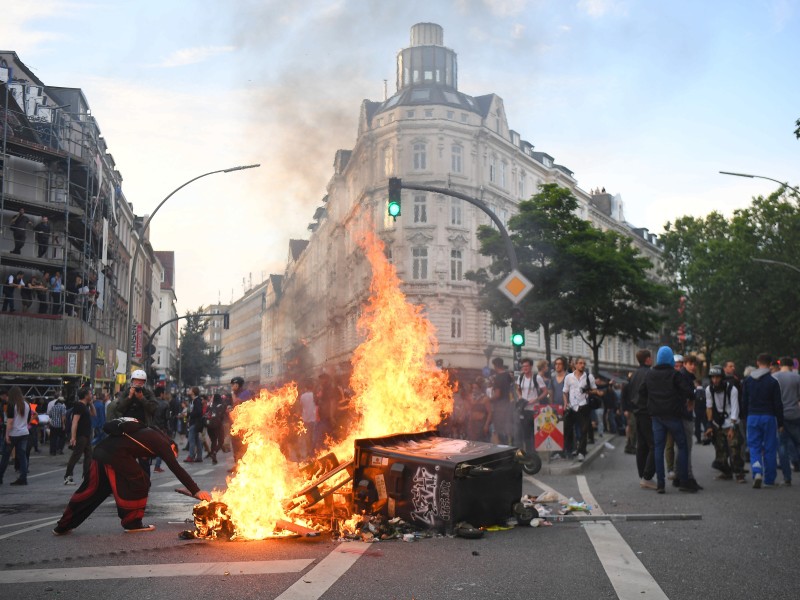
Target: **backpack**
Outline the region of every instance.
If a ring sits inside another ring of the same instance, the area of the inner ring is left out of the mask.
[[[204,416],[204,423],[206,428],[215,429],[221,424],[223,414],[224,410],[223,406],[211,406],[208,410]]]

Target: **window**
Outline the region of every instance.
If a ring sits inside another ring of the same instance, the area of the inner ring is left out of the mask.
[[[377,121],[377,127],[379,127],[383,126],[384,122],[383,118],[378,118]]]
[[[426,195],[414,195],[414,223],[427,223]]]
[[[521,172],[519,176],[518,185],[518,193],[520,198],[524,198],[525,196],[525,173]]]
[[[501,187],[506,188],[506,181],[507,163],[503,160],[500,165],[500,183]]]
[[[385,248],[384,252],[386,259],[389,264],[393,264],[393,254],[392,249],[388,244]]]
[[[490,337],[491,341],[496,342],[506,342],[506,327],[498,327],[493,325],[491,326]]]
[[[416,247],[412,249],[412,279],[417,280],[427,280],[428,260],[428,252],[426,247]]]
[[[459,145],[453,145],[451,148],[451,169],[453,173],[462,173],[463,168],[462,159],[462,147]]]
[[[451,252],[451,256],[450,271],[451,281],[461,281],[463,278],[463,259],[461,250],[453,249]]]
[[[427,118],[431,118],[434,116],[433,113],[434,112],[433,109],[426,109],[425,112],[425,117]]]
[[[384,175],[389,176],[393,175],[393,156],[392,149],[388,146],[383,149],[383,163]]]
[[[427,168],[426,151],[426,145],[423,143],[417,143],[413,145],[413,170],[424,170]]]
[[[393,113],[388,115],[388,123],[392,123],[394,120],[394,115]]]
[[[461,122],[463,123],[467,123],[468,121],[468,113],[461,112]]]
[[[462,311],[458,308],[454,308],[451,313],[451,338],[456,339],[461,339],[462,335]]]
[[[460,226],[462,225],[462,212],[463,208],[462,201],[457,198],[451,198],[450,202],[451,204],[451,217],[450,221],[451,225]]]
[[[489,181],[495,183],[497,175],[496,170],[496,157],[491,157],[489,164]]]
[[[446,115],[447,119],[452,120],[454,119],[454,111],[450,110],[449,109],[446,113]]]
[[[414,118],[415,114],[415,111],[413,110],[408,110],[406,113],[406,117],[409,118]]]

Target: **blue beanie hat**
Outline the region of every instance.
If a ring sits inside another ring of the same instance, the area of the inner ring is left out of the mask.
[[[671,348],[667,346],[663,346],[658,349],[656,360],[656,365],[660,365],[665,364],[674,367],[675,363],[674,356],[673,352]]]

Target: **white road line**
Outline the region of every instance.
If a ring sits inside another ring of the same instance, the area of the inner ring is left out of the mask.
[[[643,598],[650,600],[668,600],[667,596],[647,570],[612,523],[585,523],[583,526],[611,583],[620,599]]]
[[[50,474],[59,472],[63,472],[65,470],[62,468],[32,475],[28,474],[27,478],[30,479]]]
[[[51,516],[20,522],[10,524],[0,525],[0,529],[18,526],[21,525],[25,525],[31,523],[35,523],[41,521],[45,521],[59,516],[57,515],[51,515]]]
[[[639,598],[645,597],[649,600],[668,600],[667,596],[612,523],[604,522],[602,523],[584,523],[583,526],[610,581],[620,599]],[[605,514],[592,494],[585,476],[577,475],[578,486],[584,501],[592,506],[592,514],[601,515]]]
[[[58,518],[54,520],[39,523],[30,527],[19,530],[2,535],[0,535],[0,540],[6,539],[26,532],[38,529],[43,527],[47,527],[58,522]]]
[[[594,515],[604,515],[604,512],[597,502],[590,490],[585,475],[578,475],[577,478],[578,487],[584,502],[592,507],[590,512]]]
[[[274,600],[317,600],[364,554],[369,550],[370,544],[359,542],[344,542],[337,547],[312,569],[306,573],[294,584]]]
[[[54,569],[31,569],[0,572],[0,584],[25,583],[53,581],[81,581],[105,579],[124,579],[154,577],[168,577],[185,576],[195,578],[199,576],[254,575],[300,572],[313,562],[313,559],[284,560],[241,562],[159,564],[85,567]]]
[[[209,468],[200,470],[190,473],[194,476],[198,476],[208,474],[214,471],[214,469],[212,468]]]

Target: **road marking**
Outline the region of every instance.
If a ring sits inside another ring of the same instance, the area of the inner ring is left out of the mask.
[[[317,600],[364,554],[369,550],[371,545],[363,542],[348,542],[340,544],[318,564],[274,600]]]
[[[193,578],[200,576],[253,575],[274,574],[300,572],[313,562],[313,559],[237,562],[156,564],[85,567],[54,569],[31,569],[0,572],[0,584],[41,582],[50,581],[81,581],[107,579],[127,579],[136,578],[189,576]]]
[[[584,523],[582,526],[585,530],[606,573],[619,598],[625,599],[646,597],[650,600],[668,600],[667,596],[612,523]],[[584,500],[593,507],[592,512],[601,515],[605,514],[592,495],[585,476],[577,475],[578,486]]]
[[[584,502],[592,507],[590,513],[597,515],[604,515],[604,512],[597,502],[590,490],[588,484],[586,477],[582,474],[577,476],[578,487]]]
[[[11,524],[0,525],[0,529],[5,528],[13,527],[21,525],[24,525],[41,521],[45,521],[53,518],[59,515],[51,515],[51,516],[40,518],[30,520]]]
[[[28,478],[30,479],[50,474],[59,472],[63,472],[63,467],[62,469],[58,469],[32,475],[28,474]]]
[[[58,522],[58,519],[53,520],[39,523],[36,525],[12,532],[0,536],[0,540],[6,539],[26,532],[38,529],[43,527],[47,527]]]
[[[200,470],[197,471],[192,473],[192,475],[197,476],[208,474],[214,471],[214,469],[212,468],[209,468]]]

